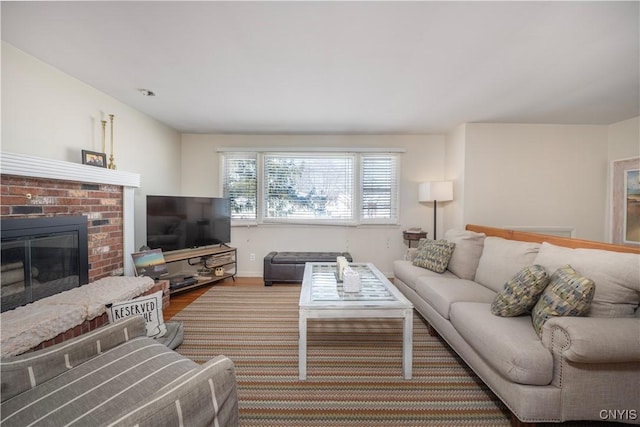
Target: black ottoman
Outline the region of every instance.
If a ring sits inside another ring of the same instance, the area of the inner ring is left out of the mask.
[[[342,256],[346,258],[348,262],[354,261],[348,252],[277,252],[273,251],[266,255],[264,259],[264,268],[263,275],[265,286],[271,286],[273,282],[294,283],[302,282],[304,273],[305,262],[335,262],[338,256]]]

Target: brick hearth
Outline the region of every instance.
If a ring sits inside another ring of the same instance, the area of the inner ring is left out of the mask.
[[[31,218],[51,216],[80,215],[87,216],[88,226],[89,281],[92,282],[103,277],[122,274],[124,269],[123,262],[123,187],[117,185],[86,183],[43,178],[36,178],[2,174],[1,179],[0,217]]]

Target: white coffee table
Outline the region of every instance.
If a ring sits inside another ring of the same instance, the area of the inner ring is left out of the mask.
[[[305,380],[307,375],[306,365],[307,353],[307,319],[399,318],[403,318],[403,371],[405,379],[412,379],[412,350],[413,304],[402,295],[372,263],[351,263],[350,266],[359,272],[362,282],[362,290],[357,293],[345,293],[342,288],[342,283],[338,283],[335,275],[336,263],[306,263],[305,268],[299,304],[299,380]]]

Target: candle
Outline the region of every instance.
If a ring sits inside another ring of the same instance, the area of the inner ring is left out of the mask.
[[[110,121],[110,136],[111,154],[112,159],[114,155],[113,130],[113,125],[114,115],[112,114],[109,115]]]
[[[106,153],[106,124],[107,124],[106,120],[103,120],[101,121],[102,125],[102,153]]]
[[[361,288],[361,282],[359,273],[351,268],[347,266],[343,272],[344,277],[343,282],[344,282],[343,287],[344,292],[360,292]]]
[[[340,256],[336,258],[337,264],[338,281],[342,281],[345,268],[349,267],[348,266],[348,262],[345,257]]]

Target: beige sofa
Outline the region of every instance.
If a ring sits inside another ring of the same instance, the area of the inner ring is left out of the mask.
[[[640,425],[640,251],[625,247],[468,225],[466,230],[449,230],[444,238],[456,244],[446,271],[438,273],[413,265],[411,258],[394,262],[394,283],[412,302],[420,314],[512,411],[514,424],[521,422],[559,422],[571,420],[603,420]],[[531,316],[499,317],[490,312],[492,302],[505,283],[523,268],[535,264],[542,265],[549,274],[562,265],[569,264],[579,273],[593,280],[597,287],[586,317],[553,317],[544,324],[541,338],[533,329]]]

